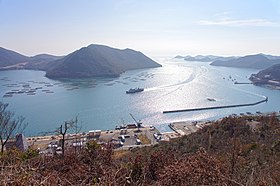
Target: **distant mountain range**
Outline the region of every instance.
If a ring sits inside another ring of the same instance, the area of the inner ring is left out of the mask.
[[[186,61],[193,61],[208,62],[212,62],[211,65],[216,66],[234,67],[239,68],[249,68],[260,69],[264,69],[276,64],[280,64],[280,56],[275,56],[263,54],[257,54],[255,55],[249,55],[241,57],[232,56],[228,57],[217,56],[211,55],[201,55],[193,56],[193,57],[189,55],[187,56],[179,56],[179,55],[174,58],[179,59],[183,59]]]
[[[121,50],[102,45],[92,45],[94,44],[84,47],[65,56],[54,56],[46,54],[42,54],[31,57],[28,57],[7,49],[0,48],[0,70],[18,69],[22,69],[41,70],[46,71],[46,76],[50,78],[79,78],[103,76],[108,76],[113,77],[118,76],[122,73],[128,70],[145,68],[149,68],[160,67],[161,65],[152,60],[140,52],[135,51],[130,49]]]
[[[188,61],[213,62],[209,65],[218,66],[232,67],[241,68],[245,68],[262,69],[261,71],[256,74],[252,74],[250,78],[249,79],[256,85],[270,85],[274,87],[278,87],[280,90],[280,56],[275,56],[263,54],[257,54],[255,55],[249,55],[241,57],[225,57],[209,55],[204,56],[202,55],[198,55],[193,57],[188,55],[189,56],[176,56],[175,59],[183,59],[186,61]]]
[[[174,58],[179,59],[184,59],[186,61],[194,61],[207,62],[211,62],[217,60],[225,61],[226,60],[234,59],[237,57],[225,57],[219,56],[209,55],[205,55],[189,56],[191,55],[185,56],[181,56],[179,55]]]
[[[280,64],[280,57],[278,56],[274,56],[261,54],[257,54],[255,55],[249,55],[232,59],[226,60],[217,60],[212,62],[211,65],[218,66],[234,67],[241,68],[249,68],[260,69],[264,69],[276,64]]]

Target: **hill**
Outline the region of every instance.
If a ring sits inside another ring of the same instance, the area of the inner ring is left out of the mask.
[[[276,86],[280,87],[280,64],[276,64],[266,69],[262,70],[256,74],[252,74],[250,78],[251,81],[256,85],[269,85]]]
[[[29,56],[29,61],[32,62],[48,62],[57,60],[62,58],[65,56],[57,56],[46,54],[41,54],[37,55],[34,56],[30,57]]]
[[[246,68],[263,69],[267,68],[275,64],[279,64],[280,63],[280,59],[276,56],[273,56],[261,54],[257,54],[255,55],[250,55],[233,59],[222,61],[224,60],[217,60],[211,63],[211,65],[218,66],[234,67],[239,68]]]
[[[12,151],[0,154],[1,167],[2,171],[0,175],[0,179],[3,185],[115,185],[225,185],[280,185],[280,122],[274,113],[270,116],[250,116],[234,117],[230,116],[222,119],[202,128],[198,131],[187,136],[175,139],[169,142],[161,142],[157,145],[143,148],[136,148],[129,151],[112,151],[110,144],[106,144],[100,145],[93,141],[88,143],[83,149],[67,149],[65,156],[45,156],[37,154],[35,150],[30,150],[24,153]]]
[[[113,48],[107,46],[99,45],[89,45],[88,47],[84,47],[68,55],[63,58],[58,60],[51,66],[46,69],[46,76],[50,78],[66,78],[64,77],[72,78],[91,77],[104,76],[108,76],[115,77],[128,70],[159,67],[161,66],[140,52],[135,51],[130,49],[126,49],[122,50]]]
[[[40,70],[44,70],[48,68],[51,63],[52,62],[61,58],[63,57],[61,56],[55,56],[47,54],[41,54],[34,56],[31,57],[25,56],[14,51],[5,49],[0,47],[0,70],[10,70],[21,69]]]
[[[33,56],[28,58],[28,63],[25,64],[23,68],[25,69],[36,70],[42,70],[44,71],[52,66],[56,60],[58,60],[64,57],[65,56],[57,56],[46,54],[38,54],[40,55]]]
[[[0,67],[5,67],[15,65],[19,63],[22,63],[27,62],[28,58],[29,57],[25,56],[13,51],[0,47]]]

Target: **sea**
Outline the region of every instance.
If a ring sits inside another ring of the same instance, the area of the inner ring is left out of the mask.
[[[33,136],[46,134],[56,130],[61,124],[72,119],[78,118],[78,123],[81,127],[81,131],[86,132],[90,130],[109,130],[124,124],[131,124],[140,121],[146,126],[154,126],[162,132],[170,131],[168,124],[172,122],[183,121],[199,121],[214,120],[232,114],[241,114],[261,112],[280,112],[280,90],[257,86],[250,84],[234,84],[235,81],[242,83],[251,83],[248,79],[252,73],[258,73],[257,69],[247,69],[212,66],[206,62],[192,62],[170,57],[154,57],[153,59],[163,65],[159,68],[154,68],[128,71],[115,78],[68,79],[53,80],[45,77],[45,72],[41,71],[25,70],[20,70],[0,71],[0,101],[9,104],[8,110],[15,113],[15,117],[23,116],[28,125],[25,131],[25,136]],[[171,110],[218,106],[237,104],[244,104],[257,102],[264,99],[264,97],[268,97],[268,102],[263,103],[253,106],[174,113],[163,114],[163,111]],[[143,92],[132,94],[126,94],[126,90],[137,87],[144,88]],[[135,117],[135,121],[131,116]]]

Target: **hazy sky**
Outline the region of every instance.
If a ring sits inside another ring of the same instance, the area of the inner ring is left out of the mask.
[[[240,55],[258,53],[268,53],[280,56],[280,0],[78,0],[0,0],[0,46],[6,48],[14,50],[26,55],[34,55],[40,53],[47,53],[57,55],[63,55],[93,43],[106,45],[122,49],[129,48],[141,51],[148,55],[182,55],[193,54]]]

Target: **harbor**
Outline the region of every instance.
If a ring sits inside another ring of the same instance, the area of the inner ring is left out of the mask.
[[[85,133],[70,134],[70,133],[66,135],[65,142],[66,148],[81,148],[89,142],[94,141],[98,144],[112,144],[114,150],[130,150],[134,148],[139,148],[147,146],[151,146],[157,144],[161,141],[169,141],[176,138],[193,133],[200,129],[204,126],[210,123],[209,121],[195,121],[191,122],[187,121],[183,121],[179,122],[174,122],[169,124],[169,126],[172,131],[168,132],[160,132],[156,127],[152,126],[148,126],[142,127],[138,129],[137,126],[132,124],[125,127],[112,130],[91,130]],[[61,149],[61,142],[62,136],[58,134],[52,135],[28,137],[27,142],[28,146],[34,149],[39,149],[40,154],[51,155],[56,153],[60,153]]]
[[[89,130],[88,132],[78,133],[67,133],[65,136],[65,146],[67,150],[72,148],[76,149],[80,149],[84,147],[87,143],[94,142],[101,145],[104,144],[110,144],[115,151],[124,150],[131,150],[135,148],[138,148],[155,145],[162,141],[168,141],[184,136],[189,135],[196,132],[206,126],[216,122],[216,120],[208,120],[204,121],[178,121],[169,123],[168,125],[172,131],[164,132],[160,132],[156,127],[152,126],[142,126],[142,123],[138,122],[135,124],[129,124],[116,127],[114,130]],[[26,142],[27,146],[33,149],[37,149],[40,154],[50,155],[50,156],[61,152],[62,140],[62,135],[57,133],[52,135],[41,136],[27,137]],[[268,116],[273,113],[263,113],[258,111],[254,114],[248,112],[244,113],[240,113],[239,116]],[[257,127],[253,119],[248,119],[248,124],[253,127]],[[274,113],[279,118],[280,116],[280,112]],[[238,117],[238,114],[232,114],[231,117]]]
[[[130,124],[125,127],[112,130],[91,130],[87,132],[81,133],[70,133],[66,135],[65,140],[66,148],[82,148],[85,144],[89,142],[94,141],[98,144],[103,144],[108,143],[112,144],[115,150],[129,150],[135,148],[154,145],[161,140],[161,134],[155,127],[151,126],[138,128],[136,125]],[[55,153],[60,150],[62,136],[58,134],[42,136],[28,137],[27,140],[28,146],[34,149],[38,149],[41,154],[47,154],[51,155]]]

